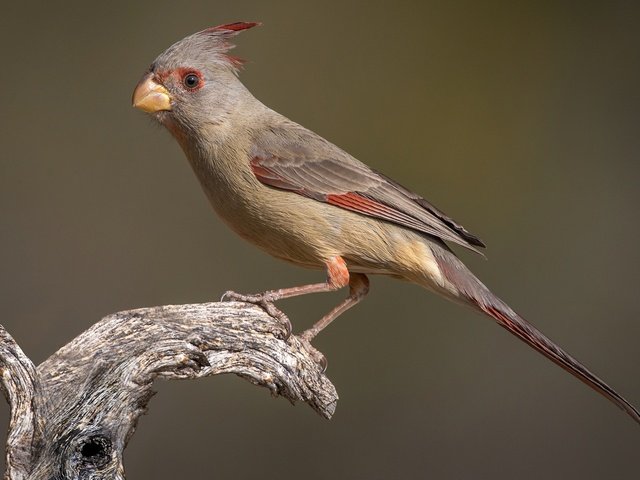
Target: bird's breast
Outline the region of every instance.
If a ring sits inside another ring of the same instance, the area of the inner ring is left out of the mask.
[[[190,158],[190,162],[212,206],[218,215],[235,233],[273,256],[305,267],[322,268],[326,260],[336,254],[334,246],[328,237],[333,229],[322,207],[316,202],[293,193],[275,189],[264,185],[255,178],[249,166],[249,158],[241,152],[222,152],[208,159]]]

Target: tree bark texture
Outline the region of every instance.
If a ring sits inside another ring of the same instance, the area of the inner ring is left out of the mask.
[[[283,396],[292,402],[304,401],[325,418],[331,418],[338,399],[335,389],[303,342],[294,336],[284,341],[285,329],[280,321],[270,316],[258,306],[236,302],[226,302],[156,307],[120,312],[104,318],[66,345],[36,368],[9,334],[0,325],[0,357],[1,385],[10,406],[11,414],[6,453],[7,467],[5,479],[125,479],[121,455],[153,393],[152,384],[155,378],[190,379],[226,373],[234,373],[256,385],[267,387],[273,395]]]

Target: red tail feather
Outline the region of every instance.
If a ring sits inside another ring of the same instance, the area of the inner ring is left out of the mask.
[[[493,304],[486,304],[486,298],[481,301],[474,301],[482,311],[496,320],[500,325],[561,367],[607,398],[620,408],[629,414],[636,422],[640,423],[640,412],[612,388],[590,371],[583,365],[563,350],[534,327],[519,316],[509,308],[500,306],[502,302],[498,300]]]

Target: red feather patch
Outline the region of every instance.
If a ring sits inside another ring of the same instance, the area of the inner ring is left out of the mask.
[[[224,31],[233,32],[237,32],[252,28],[256,26],[260,26],[262,24],[259,22],[237,22],[209,28],[204,31],[209,32],[226,32]]]
[[[232,64],[234,68],[239,69],[247,62],[243,59],[239,57],[227,54],[223,54],[231,64]]]
[[[327,195],[327,203],[345,208],[346,209],[353,210],[372,215],[393,215],[394,210],[378,202],[373,201],[353,192],[350,192],[345,194],[331,194]]]
[[[261,158],[256,157],[251,160],[250,164],[252,171],[258,180],[263,183],[274,187],[292,191],[299,193],[300,189],[285,181],[266,167],[265,167],[260,164]]]
[[[345,194],[328,194],[326,197],[326,202],[332,205],[340,207],[348,210],[408,226],[419,227],[417,221],[412,217],[396,209],[379,202],[366,197],[356,192],[349,192]]]

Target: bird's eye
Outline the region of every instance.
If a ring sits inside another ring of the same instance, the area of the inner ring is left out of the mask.
[[[200,80],[199,76],[194,73],[187,73],[183,78],[183,84],[186,88],[190,89],[194,89],[199,86],[200,82]]]

